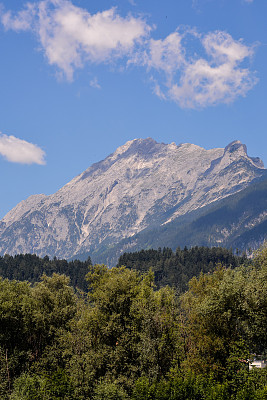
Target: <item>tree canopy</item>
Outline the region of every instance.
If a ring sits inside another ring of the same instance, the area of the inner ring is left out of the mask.
[[[267,349],[266,331],[267,321],[267,247],[257,253],[251,265],[243,265],[233,268],[219,264],[215,270],[192,278],[187,291],[181,295],[168,286],[155,287],[153,270],[142,272],[122,266],[110,269],[103,265],[88,266],[86,277],[87,292],[78,291],[73,288],[68,277],[60,274],[45,275],[35,284],[0,278],[0,398],[4,400],[52,400],[56,399],[75,400],[146,400],[150,399],[161,400],[264,400],[267,395],[267,369],[248,371],[248,360],[256,354],[265,356]]]

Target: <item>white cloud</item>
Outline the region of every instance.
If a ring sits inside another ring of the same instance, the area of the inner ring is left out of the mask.
[[[162,91],[160,85],[156,82],[154,82],[154,84],[153,93],[160,98],[164,100],[166,100],[166,96],[165,95]],[[151,80],[153,80],[152,78]]]
[[[101,86],[98,81],[97,77],[94,77],[90,82],[90,86],[97,89],[101,89]]]
[[[175,70],[179,69],[184,62],[184,49],[182,46],[182,36],[177,32],[175,32],[166,37],[164,40],[157,40],[151,39],[149,43],[149,51],[144,53],[144,57],[143,64],[147,65],[149,68],[153,68],[164,71],[167,76],[171,76]]]
[[[28,4],[23,11],[14,16],[9,12],[3,14],[1,20],[6,29],[23,30],[32,29],[37,35],[50,65],[56,65],[59,69],[63,71],[68,80],[72,80],[75,68],[81,68],[85,62],[98,63],[114,62],[114,60],[120,58],[129,54],[137,42],[149,33],[150,28],[144,20],[129,15],[125,18],[120,16],[114,8],[92,15],[87,11],[81,8],[74,6],[69,0],[43,0],[37,3]]]
[[[17,13],[14,17],[10,11],[4,12],[6,13],[3,12],[1,16],[1,21],[6,30],[11,29],[17,31],[17,32],[22,30],[23,31],[30,30],[32,26],[34,18],[36,14],[36,8],[35,4],[32,4],[28,3],[25,8],[25,9]]]
[[[128,65],[136,65],[145,67],[149,71],[154,93],[162,99],[174,101],[181,107],[188,108],[200,108],[221,103],[228,103],[240,96],[244,96],[257,82],[255,75],[249,68],[245,66],[245,62],[253,55],[254,48],[246,45],[240,40],[234,40],[229,33],[217,31],[202,35],[195,30],[187,28],[182,32],[178,30],[172,33],[165,38],[156,40],[150,37],[151,28],[144,19],[129,15],[125,17],[120,16],[115,8],[91,14],[86,10],[73,5],[70,0],[41,0],[34,3],[28,3],[22,12],[13,15],[9,12],[2,12],[1,21],[5,28],[17,31],[24,30],[30,30],[35,33],[49,63],[56,66],[58,70],[58,75],[62,74],[71,82],[75,70],[82,67],[86,64],[115,63],[122,59],[126,60]],[[99,88],[99,82],[94,78],[89,85]]]
[[[45,158],[45,152],[40,148],[36,145],[28,142],[24,140],[19,139],[11,135],[10,136],[0,133],[0,154],[9,161],[12,162],[24,164],[33,164],[35,163],[41,165],[45,164],[44,156]]]
[[[156,70],[160,75],[158,79],[153,76],[153,81],[155,82],[154,93],[158,94],[160,98],[170,99],[178,103],[181,107],[188,108],[193,108],[204,107],[221,103],[228,103],[234,100],[238,96],[244,96],[255,84],[257,80],[252,72],[246,68],[242,68],[240,64],[253,54],[253,48],[245,45],[240,41],[235,41],[228,33],[218,31],[202,36],[189,29],[187,33],[181,34],[177,32],[170,35],[165,39],[156,41],[151,39],[148,46],[148,50],[144,52],[142,57],[136,58],[132,61],[138,64],[145,65],[151,70]],[[206,57],[196,55],[192,56],[187,55],[185,40],[189,34],[191,40],[197,40],[205,51]],[[162,72],[164,73],[165,79],[162,84]]]

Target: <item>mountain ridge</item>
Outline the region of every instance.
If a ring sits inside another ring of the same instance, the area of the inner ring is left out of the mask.
[[[239,141],[232,142],[224,148],[206,150],[199,146],[188,143],[178,145],[159,143],[151,138],[128,141],[103,160],[92,165],[52,195],[33,195],[20,203],[1,220],[0,229],[0,254],[35,253],[41,256],[45,255],[69,258],[78,253],[94,251],[104,243],[108,246],[118,242],[158,223],[167,224],[178,217],[217,201],[243,189],[266,173],[261,159],[248,157],[246,146]]]

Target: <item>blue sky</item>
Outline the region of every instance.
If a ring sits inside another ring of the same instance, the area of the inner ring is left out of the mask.
[[[40,1],[2,0],[0,4],[0,49],[1,53],[0,76],[0,161],[2,185],[2,194],[0,202],[0,218],[22,200],[33,194],[42,193],[51,194],[92,164],[104,158],[129,139],[151,137],[160,142],[193,143],[206,148],[223,147],[237,138],[247,145],[249,156],[259,156],[267,166],[267,137],[266,133],[267,111],[267,37],[266,26],[267,4],[266,0],[166,0],[162,1],[148,0],[71,0],[44,0]]]

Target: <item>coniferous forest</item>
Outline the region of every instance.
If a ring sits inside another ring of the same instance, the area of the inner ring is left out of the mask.
[[[232,250],[220,247],[212,247],[196,246],[189,249],[185,246],[182,250],[179,246],[175,252],[170,248],[142,250],[138,252],[129,253],[125,253],[118,259],[118,266],[126,266],[129,268],[139,270],[142,274],[152,268],[155,283],[158,288],[168,285],[181,292],[188,290],[188,283],[194,276],[198,276],[201,272],[205,273],[212,272],[219,264],[229,268],[235,268],[241,265],[248,265],[249,261],[245,253],[238,255],[234,255]],[[238,248],[236,253],[239,253]]]
[[[203,248],[179,249],[174,253],[168,249],[147,253],[124,255],[116,268],[109,269],[103,265],[91,265],[90,259],[85,262],[42,259],[35,256],[6,256],[0,259],[1,274],[0,287],[0,398],[4,400],[52,400],[56,399],[81,400],[149,400],[262,400],[267,398],[267,368],[249,370],[249,360],[258,355],[266,358],[267,346],[267,246],[257,252],[252,262],[222,250],[210,250]],[[176,276],[178,268],[182,269],[179,280]],[[80,283],[83,275],[85,284]]]

